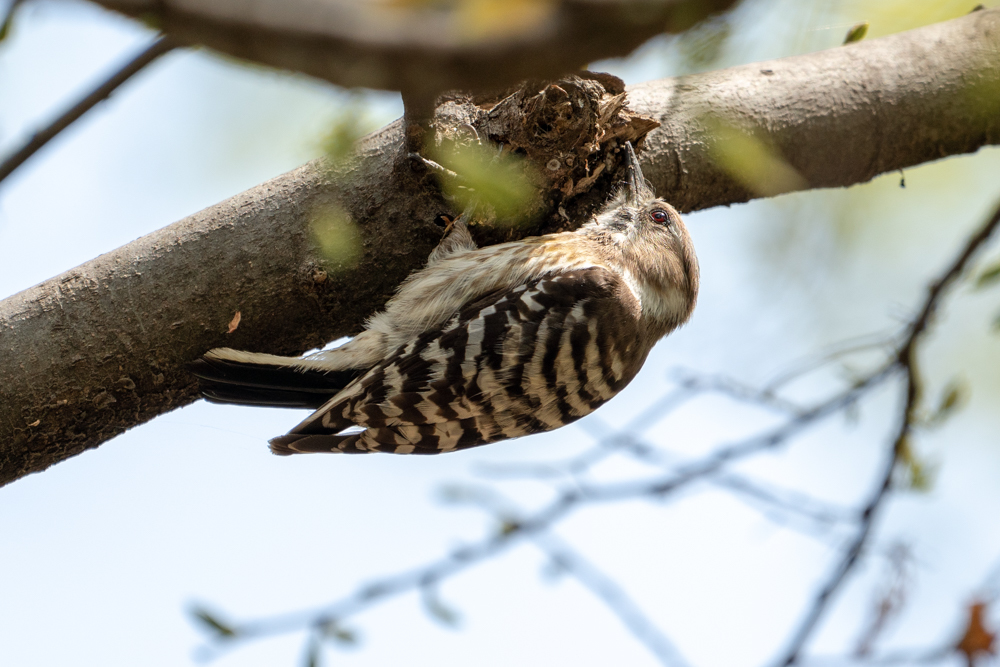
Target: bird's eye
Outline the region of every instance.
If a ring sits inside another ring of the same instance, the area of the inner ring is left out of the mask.
[[[653,221],[663,224],[669,221],[669,217],[667,212],[661,209],[654,209],[650,214]]]

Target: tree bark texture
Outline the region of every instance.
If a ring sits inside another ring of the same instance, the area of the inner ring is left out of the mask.
[[[315,161],[0,302],[0,485],[93,447],[129,428],[197,399],[197,386],[183,365],[212,347],[224,346],[292,355],[359,330],[366,317],[383,305],[405,275],[422,264],[442,234],[434,218],[451,210],[430,173],[405,155],[402,125],[399,121],[360,141],[356,158],[334,168]],[[494,105],[459,95],[439,106],[435,122],[438,137],[460,136],[464,124],[474,125],[482,136],[501,141],[539,163],[544,195],[533,223],[525,228],[476,228],[480,242],[494,242],[581,224],[615,184],[618,160],[615,145],[627,139],[638,140],[653,125],[640,116],[655,117],[662,125],[645,136],[643,171],[659,193],[685,211],[744,201],[755,196],[713,162],[710,115],[763,139],[803,176],[802,188],[844,186],[869,180],[875,175],[1000,143],[1000,11],[991,10],[894,36],[806,55],[638,85],[629,90],[629,112],[612,77],[571,78],[556,86],[530,86]],[[310,223],[330,209],[346,213],[360,231],[361,253],[356,263],[333,264],[318,252],[310,236]],[[242,314],[236,331],[226,333],[236,311]],[[567,103],[580,113],[560,117]]]

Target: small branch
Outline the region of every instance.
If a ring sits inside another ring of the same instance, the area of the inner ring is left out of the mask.
[[[111,95],[118,87],[159,57],[178,46],[173,40],[162,37],[122,67],[106,80],[81,99],[77,103],[49,125],[35,133],[24,145],[9,156],[0,165],[0,183],[22,164],[65,129],[96,105]]]
[[[321,628],[367,609],[392,597],[436,585],[478,563],[494,557],[520,539],[537,537],[584,505],[628,501],[643,498],[659,499],[692,483],[716,474],[726,465],[766,449],[778,446],[807,428],[855,401],[889,377],[884,367],[827,400],[792,419],[790,423],[759,436],[732,444],[701,460],[682,466],[666,475],[649,480],[599,485],[583,485],[563,492],[541,510],[526,516],[507,506],[497,494],[472,493],[463,498],[503,517],[501,529],[483,540],[457,549],[437,560],[406,572],[381,578],[361,587],[354,593],[318,610],[295,612],[235,625],[236,638],[250,639],[312,628]],[[235,640],[227,638],[224,645],[232,646]]]
[[[767,408],[773,411],[794,415],[802,412],[802,407],[780,397],[776,395],[774,388],[769,387],[762,390],[745,384],[735,379],[723,376],[702,376],[690,374],[680,377],[680,383],[684,387],[703,392],[713,392],[718,393],[740,402],[747,403]],[[824,363],[829,363],[830,359],[826,359]]]
[[[622,622],[631,633],[638,640],[664,665],[684,666],[688,664],[677,648],[615,580],[600,570],[567,544],[550,533],[542,533],[535,536],[533,541],[551,557],[556,565],[575,578],[599,598]]]
[[[764,395],[771,395],[792,382],[821,368],[842,357],[875,350],[892,350],[897,348],[893,335],[876,333],[866,335],[850,340],[841,342],[816,355],[797,364],[778,374],[759,391]]]
[[[666,475],[655,479],[598,485],[579,482],[540,510],[527,516],[494,490],[475,490],[454,492],[451,499],[476,504],[500,519],[500,529],[481,541],[457,549],[427,565],[371,582],[344,598],[318,610],[297,612],[238,624],[219,646],[234,646],[234,638],[247,639],[305,629],[322,630],[394,596],[430,588],[480,562],[494,557],[521,538],[531,538],[595,592],[666,665],[681,661],[673,647],[616,584],[554,538],[548,530],[581,506],[646,498],[659,499],[698,480],[713,480],[787,510],[788,501],[722,471],[727,464],[788,442],[809,427],[842,410],[902,371],[907,379],[906,401],[890,456],[879,479],[881,483],[861,511],[860,526],[839,565],[822,588],[794,636],[783,665],[797,663],[801,651],[833,597],[858,560],[871,531],[878,510],[888,493],[896,464],[915,424],[920,391],[915,358],[916,345],[949,286],[963,273],[978,249],[984,245],[1000,222],[1000,206],[987,225],[971,238],[960,256],[931,288],[920,312],[907,328],[908,334],[897,356],[845,389],[811,408],[795,412],[786,423],[757,436],[723,447],[705,458],[675,468]],[[601,456],[586,453],[570,462],[585,471],[618,443],[595,449]],[[689,396],[700,389],[693,385],[681,391]],[[675,405],[681,396],[675,392],[670,395]],[[803,508],[808,516],[816,508]]]
[[[870,534],[874,520],[891,487],[893,474],[916,424],[921,388],[916,351],[918,342],[927,330],[945,292],[967,269],[972,259],[990,238],[1000,224],[1000,203],[992,215],[967,242],[961,253],[930,288],[918,314],[906,328],[907,334],[892,365],[905,373],[906,385],[904,405],[891,450],[875,491],[863,508],[861,525],[841,560],[822,587],[795,633],[785,656],[778,664],[786,667],[797,662],[804,647],[834,596],[856,564]]]

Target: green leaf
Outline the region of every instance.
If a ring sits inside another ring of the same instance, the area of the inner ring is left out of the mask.
[[[964,406],[969,394],[968,384],[958,379],[952,379],[944,389],[937,406],[924,421],[925,426],[933,427],[941,425],[950,417]]]
[[[230,625],[222,621],[216,616],[200,606],[193,606],[190,610],[190,614],[206,628],[214,632],[220,638],[235,638],[239,633]]]
[[[869,28],[869,22],[865,21],[852,26],[845,36],[844,45],[860,41],[865,37]]]
[[[1000,281],[1000,263],[999,263],[987,269],[977,278],[976,285],[976,289],[982,289]]]
[[[916,454],[909,438],[905,438],[900,444],[898,458],[899,463],[905,476],[903,482],[909,490],[917,492],[927,492],[931,490],[936,476],[937,468]]]

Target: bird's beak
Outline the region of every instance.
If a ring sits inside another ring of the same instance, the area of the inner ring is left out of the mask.
[[[646,185],[636,156],[630,141],[625,143],[626,161],[626,178],[625,193],[626,204],[631,205],[639,205],[643,199],[643,194],[646,190]]]

